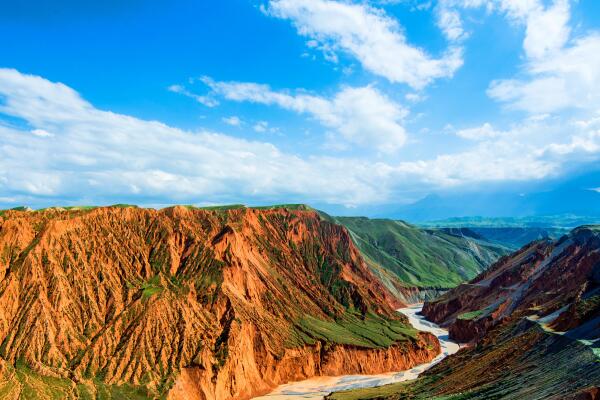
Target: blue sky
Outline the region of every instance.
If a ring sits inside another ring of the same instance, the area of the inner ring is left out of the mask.
[[[407,0],[353,1],[315,0],[133,1],[31,1],[25,6],[6,2],[0,6],[0,44],[0,207],[134,202],[141,205],[305,202],[336,210],[413,202],[431,193],[536,187],[589,170],[597,170],[600,142],[600,4],[592,0]]]

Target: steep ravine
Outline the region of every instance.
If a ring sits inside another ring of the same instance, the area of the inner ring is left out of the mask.
[[[440,345],[438,354],[433,360],[408,368],[400,364],[396,364],[396,372],[373,375],[356,375],[326,376],[282,385],[267,395],[255,398],[255,400],[283,400],[322,399],[333,392],[362,388],[376,387],[416,379],[422,372],[441,361],[446,357],[457,352],[459,348],[458,344],[448,339],[448,331],[428,321],[420,313],[422,306],[418,305],[397,310],[407,316],[412,326],[421,331],[433,334],[439,341]]]
[[[600,232],[597,227],[579,227],[556,241],[544,240],[531,243],[510,256],[502,259],[472,281],[460,285],[433,301],[425,303],[423,313],[431,320],[449,327],[451,337],[463,342],[476,341],[480,338],[492,327],[512,319],[532,316],[543,318],[565,307],[563,320],[572,320],[563,328],[572,328],[582,323],[572,315],[568,316],[567,308],[578,303],[585,302],[585,298],[594,298],[600,290]]]
[[[398,400],[403,399],[426,400],[458,399],[481,400],[497,399],[510,400],[532,399],[565,400],[597,400],[600,395],[600,226],[583,226],[556,240],[535,241],[509,256],[501,259],[478,277],[449,291],[434,301],[425,304],[423,312],[427,317],[449,328],[450,337],[470,343],[464,349],[428,370],[415,381],[375,388],[336,393],[329,397],[336,400]]]

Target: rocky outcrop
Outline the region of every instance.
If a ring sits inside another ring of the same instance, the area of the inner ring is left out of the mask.
[[[574,396],[570,397],[574,400],[596,400],[600,399],[600,387],[591,387],[583,390],[577,393]]]
[[[113,207],[93,209],[51,209],[43,211],[6,211],[0,217],[0,356],[3,362],[1,389],[25,388],[35,381],[35,391],[43,391],[48,381],[66,398],[85,397],[83,393],[112,393],[115,398],[127,397],[127,389],[148,397],[215,399],[244,399],[268,391],[277,384],[321,374],[367,373],[408,368],[432,358],[440,351],[435,337],[417,333],[393,309],[403,304],[388,291],[372,273],[343,227],[322,219],[316,211],[307,210],[238,208],[205,210],[179,206],[158,211],[131,207]]]
[[[448,289],[431,288],[410,286],[396,285],[394,293],[406,304],[415,304],[422,303],[426,301],[431,301],[442,295],[447,292]]]
[[[484,335],[490,327],[494,325],[494,320],[489,316],[484,318],[470,319],[464,319],[458,318],[449,328],[449,337],[458,342],[463,343],[467,343],[476,341],[484,336]]]
[[[489,328],[510,318],[518,318],[528,316],[535,318],[542,318],[565,307],[564,316],[556,315],[557,320],[555,328],[565,330],[572,329],[581,323],[574,318],[580,318],[574,308],[583,302],[586,297],[592,297],[600,284],[598,277],[600,264],[600,234],[595,227],[583,227],[574,230],[568,235],[556,241],[546,240],[532,243],[509,257],[504,257],[485,272],[470,282],[459,286],[432,302],[424,304],[423,313],[431,320],[449,327],[451,336],[456,339],[470,341],[481,337]],[[592,312],[586,319],[598,316]]]

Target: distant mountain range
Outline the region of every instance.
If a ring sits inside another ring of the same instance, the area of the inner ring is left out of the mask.
[[[384,212],[387,218],[407,220],[413,222],[422,222],[464,217],[473,217],[507,219],[509,222],[512,218],[529,220],[529,223],[535,223],[536,218],[544,222],[550,222],[547,216],[570,216],[569,220],[576,216],[582,219],[600,221],[600,194],[595,190],[566,188],[543,192],[526,194],[510,193],[462,193],[439,195],[430,195],[412,204]],[[555,218],[552,222],[564,225],[559,218]]]
[[[539,227],[514,227],[472,226],[468,225],[465,227],[460,227],[438,228],[438,230],[461,236],[474,238],[485,241],[491,244],[496,243],[513,250],[516,250],[525,245],[534,241],[546,239],[556,239],[570,232],[567,228],[551,227],[547,228]]]
[[[585,224],[600,223],[600,167],[598,169],[538,183],[521,183],[515,182],[509,185],[488,185],[468,190],[462,188],[441,190],[423,195],[410,203],[406,203],[406,197],[399,193],[396,205],[393,198],[382,204],[359,205],[353,208],[338,207],[322,204],[316,206],[334,215],[354,216],[359,215],[375,218],[382,218],[402,220],[415,224],[429,223],[433,221],[459,220],[463,218],[477,220],[496,220],[503,225],[516,226],[539,226],[543,227],[556,226],[570,229]]]

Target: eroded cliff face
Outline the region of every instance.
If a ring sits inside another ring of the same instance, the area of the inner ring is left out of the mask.
[[[0,218],[0,352],[7,399],[26,390],[43,391],[43,383],[32,390],[24,376],[52,377],[52,386],[66,397],[98,396],[101,392],[116,397],[128,389],[142,396],[178,399],[243,399],[270,391],[277,384],[321,374],[374,373],[408,368],[431,359],[440,351],[435,337],[414,331],[393,309],[401,305],[370,272],[344,228],[321,219],[315,211],[276,209],[203,210],[178,207],[157,211],[130,207],[87,210],[48,210],[41,212],[6,211]]]
[[[369,349],[346,345],[325,345],[320,343],[298,349],[286,349],[285,354],[278,360],[273,359],[265,360],[257,367],[255,385],[235,394],[233,398],[248,398],[268,393],[276,386],[287,382],[301,380],[320,375],[333,376],[344,374],[378,374],[393,371],[409,369],[415,366],[429,361],[440,352],[439,342],[432,335],[421,333],[418,341],[379,349]],[[183,369],[168,397],[172,400],[227,398],[231,396],[231,378],[234,374],[221,374],[225,382],[218,382],[215,392],[207,391],[203,389],[212,385],[202,385],[202,370],[192,367]],[[255,361],[252,354],[245,356],[246,360],[237,360],[235,367],[254,365]],[[189,396],[199,393],[196,398]]]

